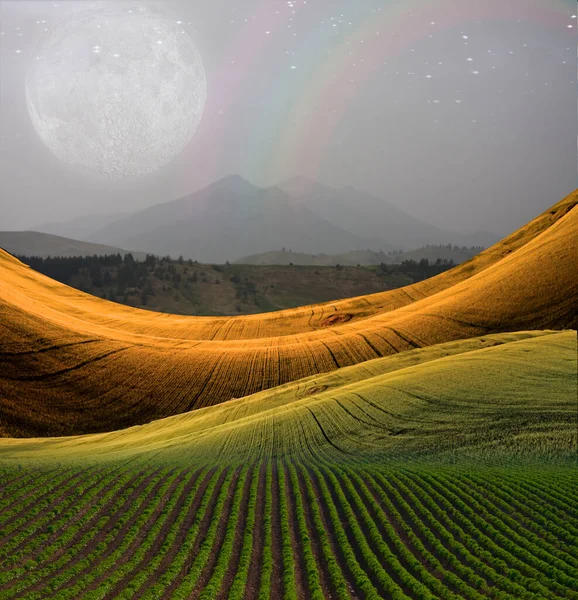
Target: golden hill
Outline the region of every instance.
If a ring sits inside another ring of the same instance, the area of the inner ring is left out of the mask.
[[[253,395],[119,431],[59,438],[0,440],[0,461],[78,463],[133,460],[191,464],[234,463],[241,457],[246,461],[290,457],[300,459],[368,459],[379,460],[457,457],[488,458],[549,458],[573,456],[576,450],[575,401],[577,339],[574,331],[535,331],[489,335],[416,349],[300,380]]]
[[[183,317],[138,310],[94,298],[43,277],[4,252],[0,252],[0,436],[64,435],[115,430],[230,400],[309,376],[414,348],[503,331],[575,328],[578,303],[578,280],[574,274],[578,259],[578,190],[515,233],[473,259],[438,277],[401,289],[363,297],[261,315],[224,318]]]

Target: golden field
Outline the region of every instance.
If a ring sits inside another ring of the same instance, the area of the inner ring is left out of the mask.
[[[242,456],[245,462],[275,459],[328,460],[360,459],[377,461],[434,459],[447,461],[449,457],[484,459],[564,458],[576,452],[575,409],[575,379],[578,349],[575,331],[543,331],[491,335],[417,349],[297,381],[236,400],[114,432],[58,438],[1,440],[0,460],[88,465],[94,462],[134,460],[175,464],[234,464]]]
[[[70,435],[117,430],[231,400],[304,378],[408,350],[505,331],[575,328],[578,303],[578,282],[575,272],[578,261],[578,190],[522,228],[473,259],[438,277],[393,291],[273,313],[236,317],[184,317],[133,309],[83,294],[32,271],[7,253],[0,251],[0,435],[17,437]]]

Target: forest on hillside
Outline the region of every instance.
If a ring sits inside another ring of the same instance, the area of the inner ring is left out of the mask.
[[[226,315],[258,313],[394,289],[429,278],[456,266],[453,261],[444,259],[415,261],[407,259],[400,264],[385,264],[370,267],[334,265],[330,267],[241,265],[242,264],[204,265],[192,260],[148,255],[144,261],[135,260],[132,254],[113,254],[104,256],[72,257],[17,257],[37,271],[62,283],[108,300],[132,306],[177,314],[204,315]]]

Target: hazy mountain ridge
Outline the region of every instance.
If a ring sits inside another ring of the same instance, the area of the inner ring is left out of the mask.
[[[298,247],[307,252],[339,252],[366,247],[367,241],[331,224],[278,188],[258,188],[238,176],[231,176],[191,195],[172,202],[156,205],[115,222],[90,236],[90,240],[114,245],[137,246],[157,255],[183,256],[204,262],[224,263],[255,252],[263,252],[280,245]]]
[[[298,177],[281,183],[279,187],[297,199],[310,209],[337,226],[344,228],[358,236],[376,240],[381,247],[368,246],[373,250],[384,249],[384,245],[405,250],[431,244],[456,244],[460,246],[489,246],[499,241],[499,236],[485,232],[466,234],[444,230],[424,222],[386,201],[349,186],[338,189],[332,188],[302,177]]]
[[[497,241],[499,236],[484,233],[468,235],[441,230],[405,213],[393,205],[353,188],[334,189],[304,178],[296,178],[274,187],[262,188],[255,186],[238,175],[232,175],[178,200],[156,204],[143,210],[116,218],[103,216],[76,219],[67,224],[52,225],[59,229],[77,233],[71,236],[86,241],[118,247],[135,248],[159,255],[180,256],[210,263],[223,263],[285,247],[306,254],[338,254],[369,249],[374,252],[416,248],[429,244],[457,244],[461,246],[488,246]],[[91,219],[97,227],[88,227]]]
[[[140,252],[133,252],[122,248],[72,239],[60,236],[33,231],[0,231],[0,247],[14,255],[47,257],[52,256],[68,257],[119,254],[124,255],[131,252],[136,259],[143,260],[147,254]]]
[[[108,214],[84,215],[65,222],[55,222],[43,224],[33,229],[35,231],[68,238],[84,240],[96,231],[118,220],[130,215],[132,213],[126,212]]]

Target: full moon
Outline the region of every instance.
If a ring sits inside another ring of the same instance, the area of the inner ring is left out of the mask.
[[[38,135],[55,156],[65,163],[111,179],[132,179],[160,169],[181,153],[192,139],[201,121],[207,96],[207,81],[199,52],[179,21],[172,21],[140,4],[114,2],[75,14],[58,26],[36,52],[26,76],[26,100],[31,120]]]

